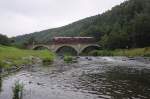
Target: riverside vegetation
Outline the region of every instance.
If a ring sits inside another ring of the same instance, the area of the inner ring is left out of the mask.
[[[150,47],[145,47],[147,48],[142,48],[128,49],[123,49],[109,50],[96,50],[89,53],[87,54],[94,56],[121,56],[134,57],[139,56],[146,57],[150,57]]]
[[[13,66],[18,67],[18,68],[22,65],[24,65],[33,64],[33,60],[34,58],[38,58],[42,60],[44,62],[52,62],[54,58],[55,55],[53,55],[55,54],[47,50],[38,51],[28,50],[20,49],[12,47],[11,47],[0,45],[0,66],[1,68],[5,68],[7,69],[12,67]]]
[[[70,56],[72,55],[65,55],[64,58],[63,58],[65,63],[76,63],[77,61],[76,57]]]
[[[13,92],[13,99],[22,99],[23,95],[23,93],[24,85],[20,83],[18,82],[20,81],[16,81],[14,87],[12,88]]]

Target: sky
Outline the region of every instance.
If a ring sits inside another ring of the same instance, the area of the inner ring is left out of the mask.
[[[10,37],[29,33],[36,32],[47,29],[54,28],[58,27],[63,26],[76,21],[87,17],[92,16],[103,13],[104,12],[121,3],[126,0],[0,0],[0,33],[3,34],[4,34]]]

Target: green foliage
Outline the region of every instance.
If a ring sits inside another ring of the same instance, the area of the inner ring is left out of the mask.
[[[125,48],[129,46],[128,43],[129,42],[128,35],[125,33],[118,33],[120,32],[117,33],[113,32],[108,35],[110,36],[104,35],[104,38],[103,36],[101,41],[102,42],[100,42],[103,47],[106,48],[110,49],[121,48]]]
[[[23,89],[24,88],[23,84],[20,84],[18,80],[16,83],[15,81],[15,84],[13,88],[13,95],[14,93],[13,98],[14,99],[22,99]]]
[[[90,51],[89,55],[96,56],[113,56],[113,55],[112,51],[106,50],[99,50],[101,51],[96,50],[91,52]]]
[[[64,56],[64,61],[67,63],[72,63],[73,61],[73,57],[71,56]]]
[[[150,57],[150,53],[146,53],[142,56],[146,57]]]
[[[5,65],[4,62],[0,60],[0,69]]]
[[[10,45],[10,41],[8,37],[4,35],[0,34],[0,44],[3,45]]]
[[[4,64],[6,65],[2,65],[2,67],[9,68],[11,66],[19,66],[23,64],[28,64],[32,63],[32,59],[29,59],[33,57],[38,57],[42,59],[43,60],[48,59],[49,61],[53,61],[55,55],[53,53],[46,50],[37,51],[29,50],[18,49],[13,47],[4,46],[0,46],[0,58],[1,64],[3,61],[3,64],[6,63]]]
[[[119,5],[114,7],[110,10],[102,14],[94,16],[81,20],[78,21],[63,27],[51,29],[26,35],[20,36],[13,38],[17,44],[20,43],[22,44],[27,41],[31,37],[35,37],[35,40],[39,43],[50,43],[50,42],[54,36],[91,36],[95,37],[96,40],[100,42],[101,45],[105,48],[111,49],[124,48],[128,47],[130,48],[141,47],[145,47],[150,46],[150,16],[150,0],[128,0],[123,3]]]
[[[141,47],[149,46],[150,42],[150,17],[149,16],[150,14],[145,14],[141,13],[143,14],[138,14],[136,17],[134,21],[133,28],[134,29],[133,32],[132,38],[134,41],[132,42],[135,42],[135,46],[138,47],[136,46]]]
[[[48,57],[44,57],[46,58],[43,58],[43,64],[48,65],[52,63],[54,61],[50,58]]]
[[[140,48],[132,49],[123,49],[109,50],[96,50],[91,52],[90,55],[97,56],[126,56],[130,57],[139,56],[150,57],[150,48],[148,47],[144,48]]]

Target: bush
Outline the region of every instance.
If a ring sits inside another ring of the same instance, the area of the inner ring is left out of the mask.
[[[44,65],[48,65],[52,63],[53,62],[52,59],[47,57],[48,58],[43,58],[43,60],[42,61]]]
[[[65,62],[68,63],[72,63],[73,61],[73,57],[71,56],[65,56],[64,59]]]

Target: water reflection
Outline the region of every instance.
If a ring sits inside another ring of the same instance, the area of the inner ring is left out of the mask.
[[[150,97],[150,70],[148,69],[142,69],[142,70],[134,68],[126,67],[122,67],[116,66],[118,67],[113,67],[106,71],[107,72],[101,73],[93,73],[84,75],[83,74],[79,80],[80,84],[80,88],[84,89],[82,90],[87,90],[91,93],[98,94],[100,98],[104,98],[108,97],[116,99],[128,98],[130,99],[135,98],[146,99]]]

